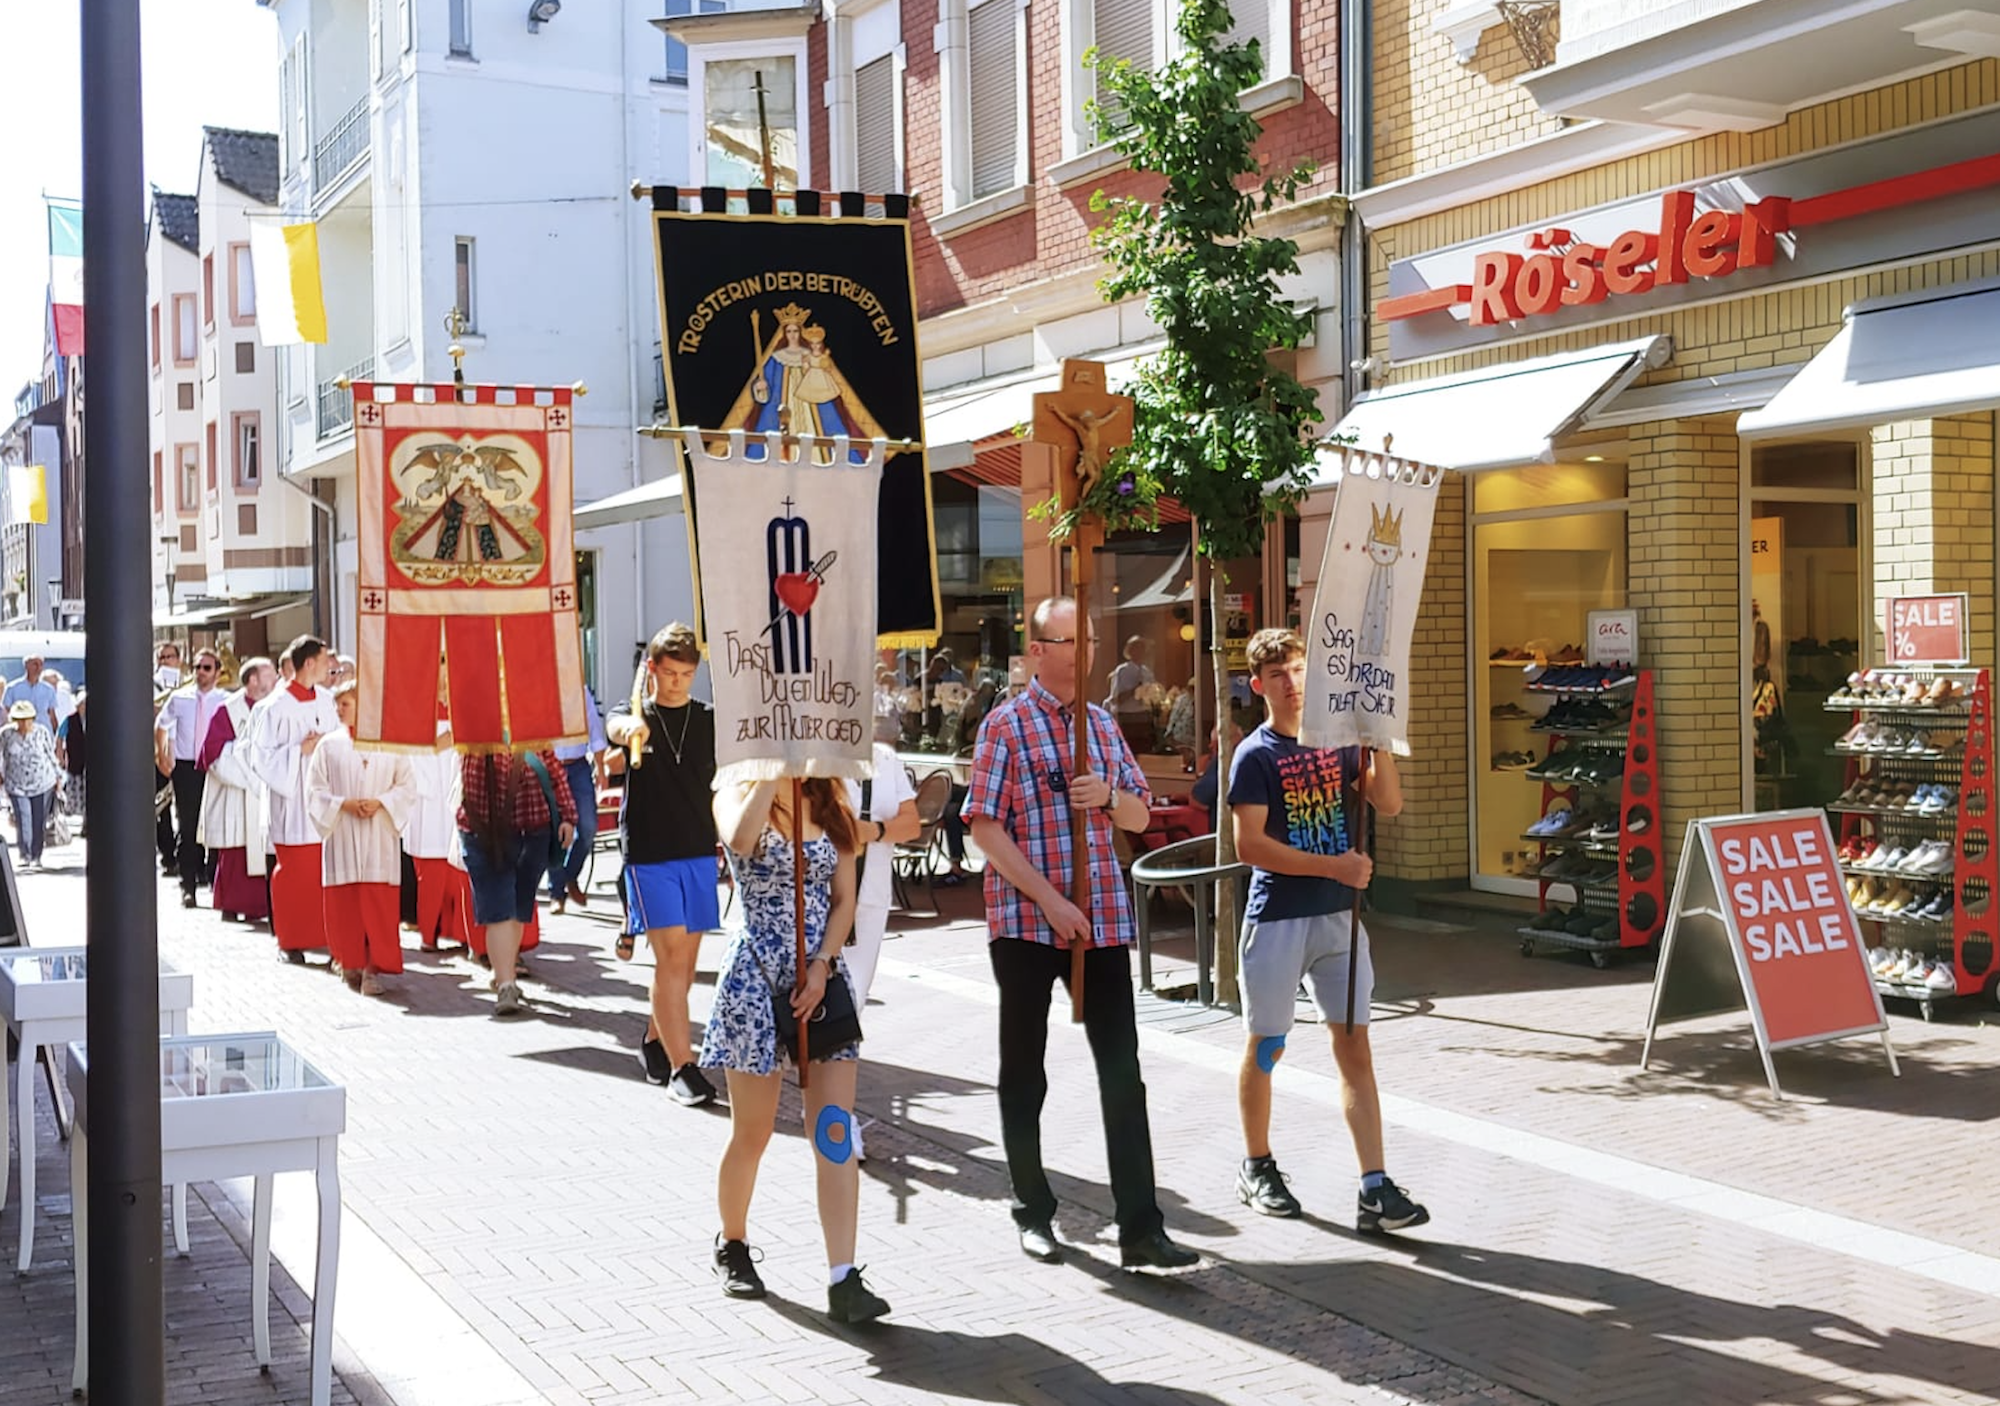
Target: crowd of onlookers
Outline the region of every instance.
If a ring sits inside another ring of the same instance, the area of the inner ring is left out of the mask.
[[[40,868],[45,846],[69,843],[72,817],[82,818],[88,757],[85,722],[86,692],[72,686],[40,656],[25,657],[21,676],[7,681],[0,699],[5,731],[0,731],[0,786],[4,786],[15,831],[18,866],[25,871]]]

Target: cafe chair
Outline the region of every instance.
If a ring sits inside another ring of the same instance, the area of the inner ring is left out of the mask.
[[[919,835],[912,840],[898,843],[893,851],[892,879],[897,905],[907,911],[911,909],[908,886],[920,877],[925,882],[932,912],[939,912],[935,891],[935,875],[942,847],[942,827],[953,789],[952,778],[946,770],[931,772],[917,787],[916,801],[920,827]]]

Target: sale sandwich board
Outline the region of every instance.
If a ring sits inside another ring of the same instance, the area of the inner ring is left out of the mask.
[[[1892,1074],[1900,1073],[1859,925],[1840,873],[1837,851],[1824,811],[1805,809],[1692,820],[1684,844],[1658,962],[1641,1064],[1645,1068],[1660,1024],[1748,1008],[1766,1075],[1775,1096],[1783,1098],[1772,1057],[1775,1051],[1867,1034],[1879,1034]]]

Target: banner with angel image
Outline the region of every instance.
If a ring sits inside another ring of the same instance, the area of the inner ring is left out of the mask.
[[[571,502],[571,388],[356,383],[354,387],[359,529],[355,591],[360,699],[356,741],[429,750],[435,745],[440,669],[446,671],[455,745],[462,751],[526,750],[585,737]]]
[[[1365,746],[1408,756],[1409,655],[1429,554],[1440,470],[1380,454],[1332,450],[1340,472],[1319,578],[1305,622],[1307,673],[1300,741],[1318,747]]]
[[[872,749],[876,635],[876,492],[882,477],[882,445],[862,445],[858,463],[842,437],[826,461],[777,435],[703,435],[689,429],[685,446],[698,494],[702,494],[700,582],[707,609],[708,643],[716,720],[717,784],[788,777],[871,777]]]

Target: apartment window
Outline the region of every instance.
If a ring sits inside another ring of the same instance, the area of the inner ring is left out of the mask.
[[[256,367],[256,344],[251,341],[237,341],[235,345],[235,370],[240,374],[254,374]]]
[[[208,489],[212,491],[218,488],[218,425],[211,420],[205,427],[206,453],[206,480]]]
[[[293,164],[302,164],[311,153],[306,128],[309,91],[309,80],[306,56],[306,36],[302,34],[295,39],[292,53],[293,81],[286,116],[291,132],[289,151]]]
[[[198,509],[200,494],[198,447],[190,442],[176,445],[177,485],[177,510],[182,514],[193,513]]]
[[[198,333],[196,299],[194,294],[179,294],[173,296],[174,328],[174,358],[177,364],[193,364],[198,358]]]
[[[150,357],[152,369],[157,373],[161,366],[161,310],[157,302],[150,307]]]
[[[1013,0],[980,0],[969,8],[967,23],[968,58],[965,102],[967,177],[962,184],[965,201],[976,200],[1022,185],[1022,51],[1023,9]]]
[[[212,253],[202,259],[202,317],[205,327],[213,328],[215,321],[215,296],[214,255]]]
[[[1167,0],[1064,0],[1063,22],[1066,57],[1067,127],[1064,146],[1066,156],[1077,156],[1099,146],[1128,124],[1106,81],[1101,65],[1121,59],[1142,70],[1153,70],[1180,46]],[[1222,37],[1225,42],[1259,41],[1261,61],[1259,84],[1292,74],[1292,6],[1289,0],[1227,0],[1233,23]],[[1084,115],[1085,100],[1093,98],[1099,103],[1100,126],[1093,126]],[[1082,56],[1095,46],[1100,68],[1083,69]]]
[[[156,517],[164,513],[164,452],[156,450],[152,455],[153,481],[153,509]]]
[[[472,57],[471,12],[471,0],[449,0],[449,51],[453,56]]]
[[[1102,66],[1123,59],[1139,70],[1151,69],[1156,63],[1156,37],[1162,29],[1159,0],[1089,0],[1092,40],[1100,68],[1089,73],[1090,88],[1098,103],[1100,131],[1106,133],[1122,130],[1127,124],[1122,106],[1117,102],[1102,71]]]
[[[1267,78],[1289,71],[1289,55],[1274,61],[1273,48],[1279,37],[1274,35],[1272,0],[1229,0],[1228,6],[1234,22],[1222,38],[1229,43],[1246,44],[1253,40],[1259,44],[1262,63],[1260,78]]]
[[[243,412],[232,416],[234,451],[234,485],[240,489],[254,489],[261,484],[261,412]]]
[[[477,314],[475,296],[475,239],[468,237],[459,237],[455,239],[454,266],[455,307],[460,316],[465,331],[473,331],[477,325]]]
[[[857,189],[872,194],[898,190],[897,147],[896,61],[892,54],[885,54],[855,69],[855,177]]]
[[[184,411],[192,411],[195,407],[195,392],[194,383],[190,381],[177,382],[176,404],[178,409]]]
[[[803,55],[774,53],[761,56],[704,61],[700,78],[702,123],[698,140],[703,151],[694,168],[703,174],[703,183],[733,189],[753,187],[788,191],[799,188],[801,163],[799,74],[803,68]],[[770,172],[766,179],[764,142],[768,139]]]
[[[232,321],[238,325],[254,323],[256,315],[256,292],[249,244],[245,243],[232,243],[228,248],[231,309]]]
[[[241,503],[237,508],[239,536],[254,537],[258,530],[257,506],[253,503]]]
[[[664,37],[664,70],[661,82],[685,86],[688,82],[688,55],[686,44],[669,35]],[[664,15],[669,18],[682,16],[725,12],[728,8],[727,0],[665,0]]]

